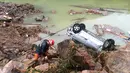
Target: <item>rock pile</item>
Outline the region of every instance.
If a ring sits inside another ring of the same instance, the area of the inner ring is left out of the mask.
[[[1,55],[0,62],[0,66],[1,66],[7,63],[8,61],[20,56],[24,55],[31,50],[31,44],[25,42],[25,40],[31,37],[36,37],[38,33],[42,32],[41,31],[41,28],[37,27],[30,28],[26,28],[21,26],[10,26],[6,27],[0,27],[0,36],[1,34],[0,39],[0,57]]]
[[[14,22],[22,21],[22,18],[27,15],[37,13],[41,13],[41,11],[36,9],[35,8],[33,5],[27,3],[25,4],[17,4],[8,2],[4,3],[6,2],[0,2],[0,15],[8,15],[12,17]]]

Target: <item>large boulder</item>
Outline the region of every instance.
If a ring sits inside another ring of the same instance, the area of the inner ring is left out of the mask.
[[[71,61],[69,62],[73,65],[70,67],[76,68],[80,70],[85,69],[94,69],[95,63],[92,58],[88,53],[85,47],[75,44],[72,40],[66,40],[58,44],[58,53],[60,57],[66,60],[67,60],[67,59]]]
[[[128,44],[127,47],[119,49],[119,50],[106,53],[101,55],[101,62],[105,69],[105,71],[106,69],[108,73],[129,73],[130,71],[130,44]]]
[[[3,73],[12,73],[12,71],[14,68],[21,69],[21,70],[25,68],[25,65],[22,63],[15,61],[12,60],[6,64],[3,68],[4,69],[0,71]]]

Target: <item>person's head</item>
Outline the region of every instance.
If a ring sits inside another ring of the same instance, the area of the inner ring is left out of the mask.
[[[51,39],[49,41],[48,39],[49,42],[50,47],[51,46],[54,45],[55,41]]]

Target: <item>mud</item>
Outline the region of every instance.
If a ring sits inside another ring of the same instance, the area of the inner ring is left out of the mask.
[[[122,48],[119,50],[106,53],[107,54],[103,54],[102,53],[101,60],[103,64],[101,65],[103,65],[105,70],[109,73],[129,73],[130,69],[129,65],[130,67],[130,58],[129,60],[130,54],[130,50],[129,52],[130,48],[128,46],[127,48],[123,49],[125,48]],[[129,43],[128,45],[130,45]]]
[[[40,13],[43,12],[37,9],[34,9],[36,8],[32,5],[27,3],[25,4],[18,4],[7,2],[0,2],[0,15],[8,15],[13,18],[13,22],[23,22],[23,18],[28,15],[36,13]]]
[[[0,2],[0,14],[5,20],[0,22],[0,66],[2,66],[6,64],[7,62],[11,60],[19,57],[24,55],[31,54],[33,53],[32,49],[30,48],[32,48],[32,44],[33,42],[30,43],[29,41],[32,39],[33,39],[38,38],[38,39],[35,40],[39,40],[38,35],[39,33],[52,34],[51,32],[46,29],[46,26],[45,28],[40,25],[38,25],[34,26],[32,24],[24,24],[23,22],[23,18],[28,15],[30,15],[36,13],[41,13],[41,11],[36,9],[35,8],[33,5],[27,3],[25,4],[18,4],[7,2],[8,3],[2,2]],[[8,21],[8,17],[12,18],[10,22],[7,22],[6,19],[6,17]],[[34,27],[28,27],[31,26],[32,26]]]
[[[73,57],[73,61],[74,60],[72,63],[70,60],[71,64],[76,64],[74,63],[73,62],[75,61],[76,62],[78,61],[78,65],[77,66],[83,63],[82,61],[86,62],[85,61],[87,62],[82,65],[82,67],[86,66],[88,67],[85,67],[86,71],[86,73],[88,72],[89,73],[89,72],[96,73],[100,72],[105,73],[128,73],[130,70],[129,63],[130,65],[130,58],[129,60],[130,53],[129,55],[130,50],[129,45],[130,45],[129,43],[124,47],[117,47],[120,49],[113,51],[103,51],[97,54],[95,54],[97,53],[89,48],[84,47],[83,45],[75,44],[76,47],[77,45],[77,50],[79,50],[77,54],[76,52],[76,56],[78,55],[77,59],[74,55]],[[70,47],[74,45],[74,43],[70,43],[70,40],[66,40],[58,44],[58,49],[59,53],[62,58],[66,58],[64,59],[66,60],[70,59],[68,58],[73,56],[71,55],[72,56],[68,56],[70,52],[69,53],[70,49],[73,49]],[[78,70],[78,68],[73,65],[74,68]],[[94,66],[93,70],[92,68],[91,70],[91,66]],[[84,70],[83,68],[79,70]],[[86,55],[83,56],[83,53],[84,54]],[[89,54],[87,54],[84,53],[88,53]],[[88,61],[88,64],[85,64],[87,63]],[[82,55],[83,57],[83,58],[82,59]],[[73,53],[72,51],[71,53]],[[64,65],[63,63],[62,65]]]
[[[20,56],[24,55],[29,52],[31,51],[31,44],[25,42],[25,40],[31,37],[37,37],[37,34],[41,32],[41,28],[39,27],[28,28],[20,26],[13,25],[13,26],[4,27],[0,26],[0,36],[1,34],[0,39],[0,58],[1,56],[0,61],[0,66],[6,64],[8,61]]]

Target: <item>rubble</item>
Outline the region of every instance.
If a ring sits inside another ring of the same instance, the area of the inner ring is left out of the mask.
[[[103,24],[101,25],[95,24],[94,27],[96,30],[97,34],[102,34],[102,35],[106,33],[110,33],[118,36],[121,35],[125,35],[124,31],[117,27],[112,26],[107,24]],[[99,33],[99,31],[100,31],[100,32]]]
[[[40,11],[35,9],[33,5],[27,4],[20,4],[8,3],[0,2],[0,25],[0,52],[0,64],[3,68],[4,69],[0,69],[0,73],[6,73],[11,72],[9,73],[21,72],[25,73],[28,69],[28,73],[32,73],[37,70],[39,70],[46,73],[67,73],[75,71],[83,73],[99,73],[97,72],[104,73],[127,73],[130,71],[129,64],[130,61],[129,56],[130,56],[129,51],[129,47],[130,45],[128,44],[124,47],[120,49],[115,51],[111,51],[107,52],[101,51],[101,55],[87,47],[83,46],[84,45],[74,43],[73,41],[69,39],[65,40],[62,42],[58,43],[58,45],[57,49],[53,50],[49,50],[49,52],[48,59],[44,60],[43,60],[42,56],[38,61],[37,64],[31,65],[33,64],[26,64],[31,62],[33,57],[32,43],[35,41],[39,40],[38,34],[42,32],[43,33],[49,34],[50,36],[56,34],[46,30],[45,28],[41,28],[41,26],[28,27],[24,27],[24,25],[18,24],[14,24],[17,22],[22,22],[23,17],[29,14],[38,13],[42,11]],[[103,14],[105,9],[101,9],[102,13],[96,9],[89,9],[91,10],[86,10],[82,12],[78,12],[73,10],[70,10],[69,14],[81,14],[86,13]],[[101,35],[110,30],[107,29],[111,29],[115,30],[113,32],[117,34],[125,34],[119,31],[119,29],[102,27],[103,30],[101,34],[99,30],[97,30]],[[40,18],[37,18],[34,20],[39,21],[47,21],[50,19],[47,17],[42,16],[44,17]],[[77,18],[79,19],[74,19],[77,20],[82,20],[86,18]],[[54,10],[50,12],[56,14],[56,11]],[[11,23],[7,23],[11,21],[13,22]],[[13,61],[14,59],[18,61]],[[23,59],[25,61],[20,61]],[[99,28],[101,27],[97,27],[97,29]],[[20,58],[22,55],[22,59]],[[38,72],[36,73],[40,73],[42,72]]]
[[[101,36],[105,34],[106,33],[112,34],[121,38],[125,40],[125,42],[129,42],[130,37],[126,35],[124,31],[117,27],[112,26],[107,24],[104,24],[100,25],[96,24],[93,26],[95,29],[97,34]]]
[[[81,8],[90,9],[101,11],[107,11],[109,13],[115,12],[118,13],[128,13],[128,9],[124,9],[114,8],[103,8],[99,7],[99,8],[89,5],[71,5],[69,6]]]
[[[67,73],[65,72],[69,73],[70,71],[71,68],[72,70],[75,69],[78,71],[79,69],[79,71],[83,69],[92,69],[93,71],[94,67],[93,68],[94,64],[94,63],[91,56],[89,55],[88,54],[86,50],[85,52],[85,48],[81,47],[83,48],[80,48],[76,47],[75,43],[68,39],[69,40],[66,40],[58,44],[58,49],[57,53],[59,54],[59,58],[60,58],[58,62],[59,62],[58,66],[57,66],[56,70],[54,69],[54,73],[59,73],[63,72]],[[73,47],[74,45],[75,47],[76,48]],[[52,71],[53,71],[53,70],[49,70]]]
[[[0,66],[5,65],[8,61],[20,56],[25,55],[23,54],[27,54],[27,51],[28,53],[30,49],[31,51],[31,45],[30,43],[26,43],[25,40],[31,37],[37,37],[37,34],[41,32],[41,28],[37,27],[29,28],[27,29],[26,27],[18,26],[13,25],[15,26],[10,26],[6,27],[2,28],[4,27],[0,27],[0,36],[1,34],[0,39],[0,54],[1,58],[0,62],[1,62]],[[28,34],[28,38],[27,36]]]
[[[36,13],[41,13],[42,11],[35,9],[36,8],[32,5],[27,3],[25,4],[17,4],[9,2],[0,2],[0,15],[3,16],[7,16],[11,17],[12,21],[13,22],[20,23],[21,22],[22,24],[24,16]],[[8,20],[7,18],[6,21]]]
[[[129,60],[130,53],[129,55],[130,51],[129,52],[130,48],[128,47],[125,49],[121,48],[120,50],[109,52],[105,54],[102,54],[101,59],[102,63],[104,63],[103,66],[104,64],[104,69],[109,73],[128,73],[130,70],[129,63],[130,65],[130,58]]]
[[[129,44],[123,49],[123,47],[122,46],[120,50],[105,52],[101,52],[101,54],[97,54],[91,49],[87,48],[82,45],[78,44],[76,44],[71,40],[68,39],[58,44],[58,47],[57,52],[53,52],[56,53],[60,54],[47,59],[49,60],[47,61],[42,61],[42,57],[38,62],[40,63],[33,66],[35,68],[31,68],[29,72],[31,72],[36,69],[46,73],[63,73],[68,73],[74,71],[80,72],[83,73],[98,73],[96,72],[105,73],[117,73],[121,72],[122,73],[126,73],[130,70],[129,67],[127,67],[129,64],[129,46],[128,48]],[[55,55],[51,53],[50,55]],[[25,61],[24,64],[26,64]],[[27,67],[26,65],[25,67]],[[40,73],[39,71],[38,73]]]
[[[25,67],[23,63],[11,60],[11,61],[6,64],[3,68],[0,73],[12,73],[12,70],[16,68],[18,69],[22,69],[21,70],[25,68],[23,67]]]
[[[109,73],[104,70],[102,71],[93,70],[83,70],[82,73]]]
[[[108,15],[108,12],[106,11],[101,11],[97,9],[86,9],[83,11],[76,11],[71,9],[71,10],[68,11],[69,16],[70,15],[83,14],[88,13],[89,14],[93,14],[104,15],[104,16]]]
[[[43,72],[47,71],[49,68],[49,64],[48,63],[44,63],[46,64],[36,66],[35,69],[38,70],[42,71]]]

